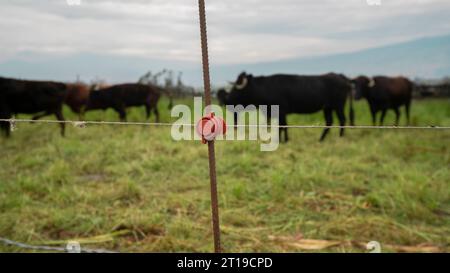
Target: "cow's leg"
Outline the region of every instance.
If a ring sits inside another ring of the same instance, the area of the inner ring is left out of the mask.
[[[0,131],[3,131],[4,134],[7,138],[10,137],[11,129],[11,123],[6,121],[0,121]],[[8,112],[10,111],[6,109],[6,106],[2,105],[0,105],[1,106],[0,109],[3,108],[2,112],[0,114],[0,118],[5,119],[10,119],[11,117],[11,113]]]
[[[4,121],[0,122],[0,129],[1,129],[3,134],[7,137],[10,137],[10,129],[11,131],[10,126],[11,126],[10,122],[9,122]]]
[[[280,128],[279,137],[281,141],[281,137],[282,131],[284,134],[284,142],[288,142],[289,141],[288,134],[288,129],[286,128]],[[279,125],[282,126],[287,126],[287,118],[286,114],[280,114]]]
[[[372,120],[372,125],[375,126],[376,124],[377,112],[375,108],[371,106],[370,108]]]
[[[340,132],[340,137],[343,137],[344,135],[344,128],[343,128],[346,124],[346,117],[343,109],[339,109],[336,111],[340,124],[341,127]]]
[[[399,109],[397,108],[394,109],[396,116],[395,126],[398,126],[399,125],[400,113]]]
[[[147,104],[145,105],[146,113],[146,119],[148,120],[150,118],[151,114],[151,106]]]
[[[384,122],[384,119],[386,115],[387,109],[383,109],[382,112],[380,119],[380,126],[383,126]]]
[[[8,139],[11,135],[11,132],[13,128],[11,127],[14,125],[9,122],[6,122],[5,125],[5,130],[6,136]],[[10,116],[9,118],[11,118]]]
[[[55,113],[55,115],[57,119],[57,120],[62,121],[60,124],[61,130],[61,134],[64,138],[65,134],[65,125],[64,121],[65,121],[64,117],[62,113],[62,109],[58,109]]]
[[[1,125],[3,125],[4,132],[6,137],[9,138],[11,134],[11,123],[9,122],[5,122]]]
[[[272,114],[270,110],[268,112],[267,110],[266,117],[266,121],[268,126],[271,126],[272,124]]]
[[[410,102],[411,104],[410,100],[405,106],[406,114],[407,122],[407,126],[411,125],[410,124]]]
[[[121,122],[126,122],[126,110],[124,106],[119,106],[121,107],[115,107],[115,110],[119,113],[119,117]]]
[[[326,124],[326,126],[332,126],[333,122],[332,110],[328,108],[326,108],[325,110],[324,108],[324,113]],[[320,139],[321,143],[323,141],[329,132],[330,128],[325,128]]]
[[[83,121],[85,118],[85,114],[86,110],[85,107],[82,107],[80,110],[78,115],[79,121]]]
[[[159,111],[157,107],[156,108],[155,106],[154,111],[156,118],[156,123],[159,123],[160,121],[160,116]]]
[[[125,122],[127,121],[126,112],[125,110],[120,110],[119,113],[119,117],[121,122]]]

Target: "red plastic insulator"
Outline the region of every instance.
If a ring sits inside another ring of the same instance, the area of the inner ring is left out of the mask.
[[[201,119],[197,124],[196,129],[197,133],[202,137],[202,143],[205,144],[209,141],[214,141],[217,136],[226,134],[226,130],[227,126],[225,122],[222,118],[218,117],[215,116],[214,113],[211,113]]]

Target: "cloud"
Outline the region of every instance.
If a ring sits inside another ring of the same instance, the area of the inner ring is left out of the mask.
[[[368,6],[365,0],[229,0],[225,1],[207,1],[211,59],[214,64],[252,63],[347,52],[429,36],[450,33],[450,23],[448,19],[450,4],[449,0],[382,0],[382,6]],[[65,0],[34,1],[30,0],[5,0],[0,3],[0,33],[2,40],[0,47],[0,62],[24,55],[28,57],[41,54],[58,56],[83,53],[128,56],[176,61],[198,62],[200,57],[197,0],[82,0],[81,6],[68,6]]]

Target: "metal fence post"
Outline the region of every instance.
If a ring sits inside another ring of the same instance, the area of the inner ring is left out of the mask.
[[[219,210],[217,188],[216,172],[215,155],[215,146],[214,141],[208,141],[209,164],[210,178],[211,197],[212,219],[213,230],[214,238],[214,248],[216,253],[220,253],[221,251],[220,231],[219,214]],[[206,13],[204,0],[199,0],[200,33],[201,33],[202,62],[203,66],[203,75],[205,95],[205,106],[208,107],[211,103],[211,90],[209,68],[208,46],[207,39]]]

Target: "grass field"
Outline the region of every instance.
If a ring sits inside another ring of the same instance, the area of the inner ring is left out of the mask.
[[[348,130],[344,138],[338,138],[338,130],[333,130],[324,144],[318,142],[321,129],[290,129],[290,143],[281,145],[276,152],[260,152],[258,142],[218,142],[216,150],[223,248],[228,252],[300,252],[309,251],[332,252],[362,252],[367,241],[379,241],[386,252],[409,251],[450,251],[450,131],[422,130]],[[170,128],[131,126],[90,126],[82,130],[68,125],[67,138],[60,137],[58,125],[20,124],[10,140],[0,139],[0,236],[32,244],[64,244],[66,240],[79,239],[85,247],[103,248],[126,252],[212,252],[207,147],[199,142],[174,142],[170,136]],[[448,100],[425,100],[412,103],[412,125],[435,125],[450,126],[450,105]],[[289,124],[323,124],[322,113],[308,116],[291,115]],[[370,124],[366,102],[358,102],[356,106],[357,125]],[[116,112],[89,112],[85,118],[91,120],[117,120]],[[132,109],[129,121],[143,121],[144,109]],[[171,121],[165,100],[160,106],[164,121]],[[17,248],[0,245],[0,251],[25,251]],[[393,124],[394,116],[390,111],[385,124]],[[74,120],[76,116],[66,111],[66,118]]]

